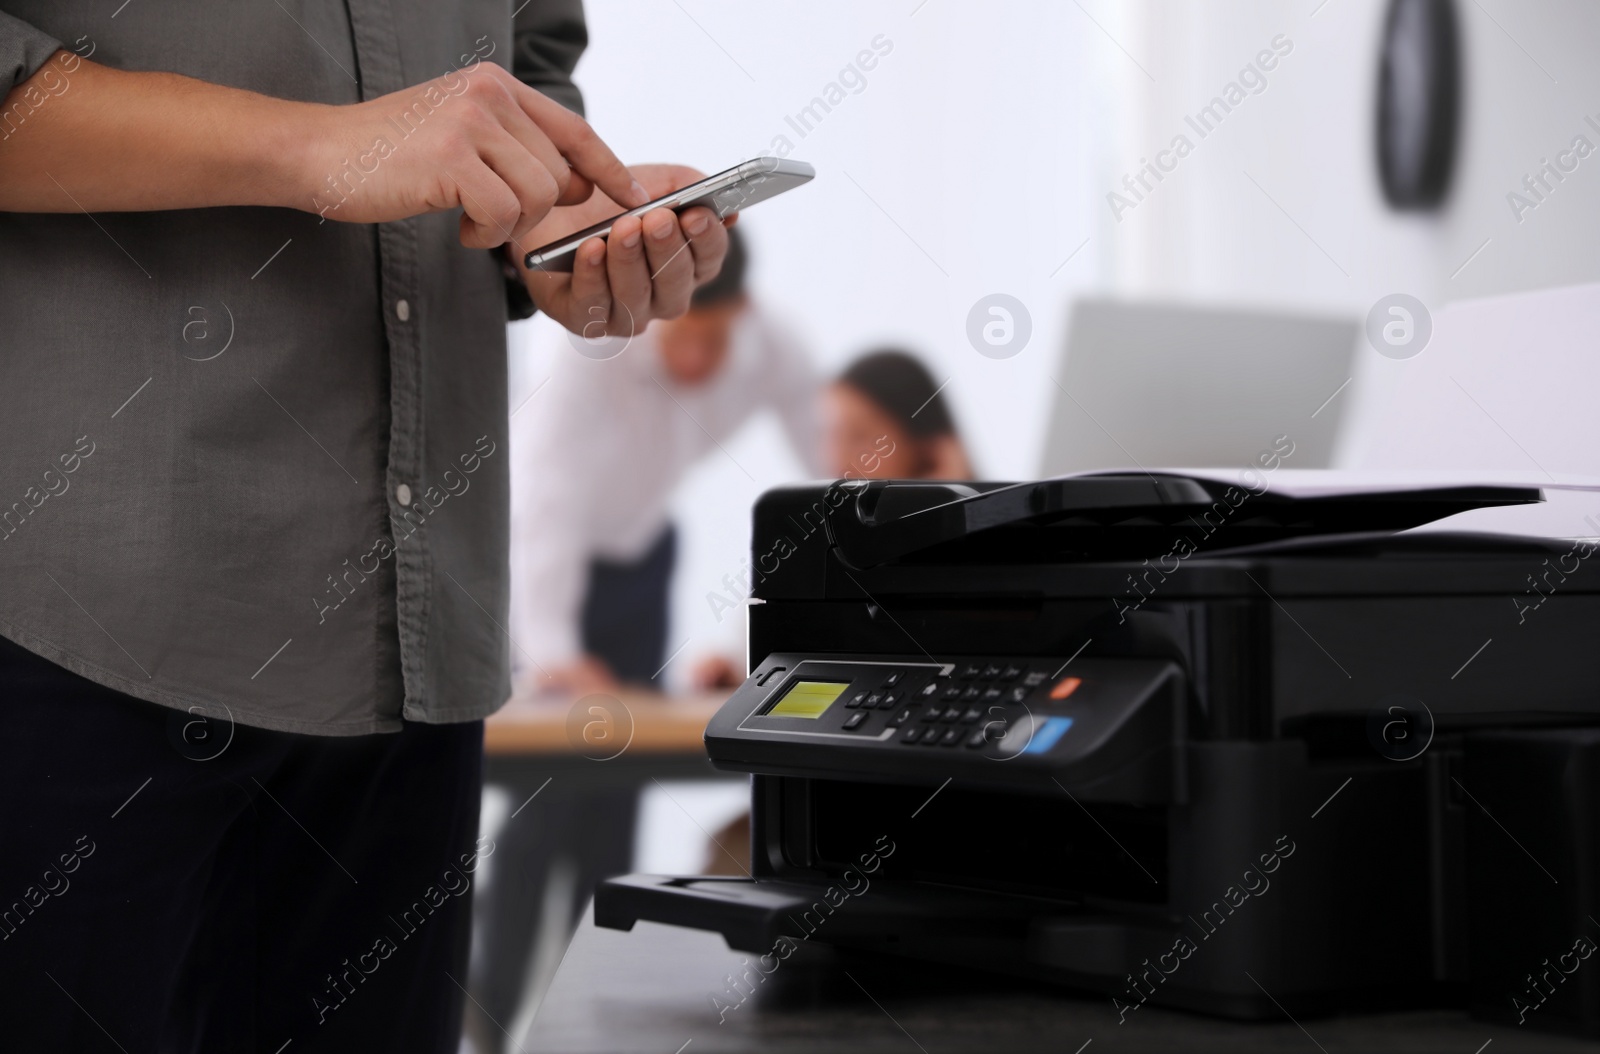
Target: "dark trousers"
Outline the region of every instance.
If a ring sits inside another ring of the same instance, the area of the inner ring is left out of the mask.
[[[500,832],[500,855],[495,862],[495,878],[481,905],[472,989],[481,1009],[498,1025],[480,1025],[472,1030],[484,1045],[514,1051],[499,1029],[511,1025],[528,983],[528,965],[553,868],[564,867],[572,880],[570,897],[563,907],[563,940],[568,940],[598,881],[627,871],[631,864],[639,788],[589,789],[569,779],[556,779]],[[637,562],[592,561],[581,622],[583,650],[602,659],[620,680],[650,685],[666,659],[669,595],[676,554],[676,531],[669,525]]]
[[[676,560],[677,541],[675,528],[669,524],[639,559],[625,562],[595,560],[590,563],[588,584],[581,619],[581,634],[584,651],[603,660],[619,680],[650,686],[665,661],[671,580]]]
[[[401,733],[340,738],[280,733],[231,724],[220,706],[206,715],[167,709],[102,688],[0,639],[0,1010],[0,1050],[64,1052],[239,1052],[381,1051],[454,1052],[458,1045],[474,871],[493,846],[476,841],[482,773],[482,722],[435,726],[408,724]]]

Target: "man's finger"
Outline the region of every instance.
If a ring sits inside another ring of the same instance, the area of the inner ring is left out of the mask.
[[[491,113],[504,129],[535,159],[544,166],[554,180],[561,195],[565,196],[573,175],[568,161],[540,127],[522,109],[510,91],[496,91],[485,95]]]
[[[541,160],[531,155],[520,141],[504,130],[492,134],[480,148],[482,158],[513,192],[518,199],[520,214],[506,238],[517,241],[543,219],[559,198],[560,192],[557,182]]]
[[[594,190],[594,186],[587,178],[576,172],[569,169],[571,173],[566,189],[556,203],[563,206],[580,204],[588,200]]]
[[[571,302],[578,312],[579,335],[588,341],[595,342],[609,335],[631,336],[631,333],[615,333],[610,323],[613,306],[606,266],[607,245],[603,239],[591,238],[580,245],[575,255],[570,290]]]
[[[509,240],[511,231],[521,214],[521,205],[515,192],[482,159],[473,159],[459,169],[446,173],[455,184],[463,214],[460,223],[460,237],[463,245],[470,248],[493,248]]]
[[[655,209],[644,216],[645,240],[650,267],[652,312],[654,317],[663,318],[677,317],[687,310],[694,285],[694,261],[676,215],[669,210]]]
[[[728,236],[725,226],[716,220],[714,213],[710,209],[694,208],[685,211],[680,217],[680,223],[685,234],[688,238],[694,266],[693,271],[694,282],[696,286],[713,279],[720,270],[728,248]]]
[[[513,89],[514,95],[524,111],[545,133],[578,173],[583,175],[615,201],[627,209],[650,201],[648,194],[623,164],[583,119],[553,100],[519,82]]]
[[[612,301],[613,320],[620,314],[625,317],[631,315],[640,327],[650,319],[651,285],[641,220],[637,217],[624,217],[616,222],[609,236],[605,262]]]

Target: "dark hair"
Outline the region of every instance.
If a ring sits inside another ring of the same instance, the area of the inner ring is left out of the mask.
[[[747,266],[747,255],[742,236],[737,227],[728,229],[729,244],[720,272],[708,282],[696,288],[692,295],[691,304],[693,308],[703,308],[722,304],[742,297],[745,293],[745,277]]]
[[[895,418],[910,435],[920,439],[956,434],[955,423],[936,381],[917,357],[900,349],[886,348],[872,351],[859,357],[838,378],[840,382],[855,388]]]

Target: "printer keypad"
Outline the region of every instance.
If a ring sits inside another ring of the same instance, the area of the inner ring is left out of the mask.
[[[975,750],[1006,737],[1006,731],[1032,710],[1053,709],[1057,700],[1044,698],[1053,688],[1057,671],[1025,659],[999,659],[956,662],[947,673],[918,662],[886,662],[861,669],[818,672],[811,679],[849,682],[832,711],[804,724],[820,733],[844,731],[865,743],[896,740],[903,744],[953,747],[963,744]],[[785,716],[787,729],[803,730],[792,717]],[[884,710],[883,721],[873,721],[871,713]]]

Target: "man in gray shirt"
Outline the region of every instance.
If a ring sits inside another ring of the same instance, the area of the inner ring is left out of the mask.
[[[508,694],[505,319],[541,309],[572,330],[621,333],[684,310],[694,287],[717,273],[727,237],[710,211],[652,212],[581,248],[572,276],[523,273],[520,252],[689,182],[697,173],[668,165],[626,169],[580,118],[570,74],[586,41],[579,0],[378,1],[95,5],[83,0],[0,0],[0,337],[0,707],[9,721],[0,748],[0,988],[16,1008],[5,1028],[18,1049],[79,1049],[107,1039],[128,1050],[455,1049],[468,889],[490,843],[475,843],[482,721]]]

